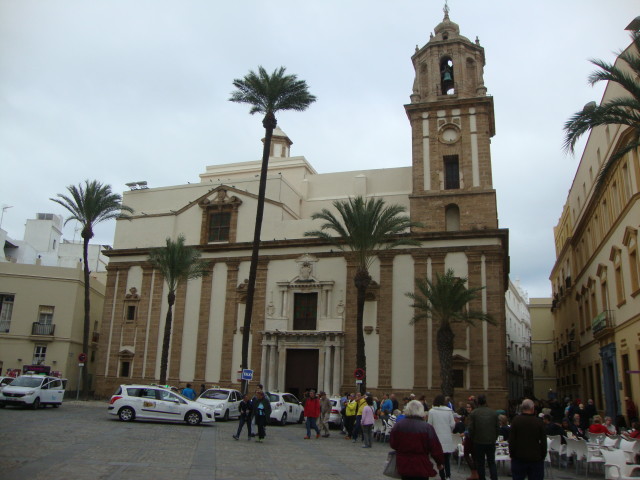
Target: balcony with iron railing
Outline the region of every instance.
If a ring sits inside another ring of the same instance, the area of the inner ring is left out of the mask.
[[[0,324],[0,333],[9,333],[11,321],[10,320],[8,321],[1,321]]]
[[[592,319],[591,327],[594,338],[599,338],[607,335],[612,334],[615,326],[614,321],[614,312],[611,310],[605,310]]]
[[[31,335],[42,336],[53,336],[55,331],[55,324],[48,324],[44,323],[34,322],[32,325]]]

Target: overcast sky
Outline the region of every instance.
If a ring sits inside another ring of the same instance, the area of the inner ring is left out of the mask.
[[[63,209],[49,200],[69,185],[96,178],[122,194],[126,182],[146,180],[151,188],[197,182],[206,165],[257,160],[261,157],[262,118],[248,114],[248,107],[228,102],[233,80],[262,65],[270,71],[282,65],[305,81],[318,99],[306,112],[281,112],[278,124],[293,140],[292,155],[304,155],[319,173],[411,165],[410,127],[403,106],[409,101],[414,75],[410,58],[417,45],[423,46],[443,16],[443,0],[285,0],[275,1],[117,0],[0,0],[0,206],[13,206],[5,210],[2,226],[13,238],[22,239],[25,221],[41,211],[66,215]],[[594,68],[587,59],[598,58],[613,61],[616,52],[630,43],[626,25],[640,13],[638,0],[571,0],[505,1],[449,0],[450,17],[471,41],[478,36],[486,54],[485,83],[495,102],[496,134],[492,141],[493,180],[497,193],[500,227],[510,229],[511,279],[518,279],[531,297],[550,296],[549,274],[555,260],[553,229],[560,215],[581,155],[567,156],[561,151],[563,122],[587,102],[601,99],[603,88],[587,86],[586,77]],[[112,244],[115,221],[97,228],[95,242]],[[74,233],[70,223],[64,237],[72,240]]]

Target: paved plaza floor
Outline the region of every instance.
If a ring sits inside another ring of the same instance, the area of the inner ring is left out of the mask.
[[[247,441],[245,430],[240,441],[232,439],[238,424],[235,420],[191,428],[185,424],[156,423],[140,421],[125,424],[107,413],[107,402],[85,402],[69,401],[59,409],[48,408],[35,411],[11,407],[0,410],[0,480],[59,480],[134,479],[173,480],[272,479],[302,480],[311,479],[383,479],[382,470],[389,444],[374,442],[372,449],[361,449],[361,444],[346,440],[335,430],[329,438],[304,440],[304,425],[268,426],[266,442]],[[584,479],[584,473],[575,476],[575,470],[553,469],[547,472],[547,477],[562,480]],[[452,480],[465,480],[470,471],[452,462]],[[508,480],[508,466],[499,470],[500,477]],[[590,473],[588,478],[603,479],[603,475]]]

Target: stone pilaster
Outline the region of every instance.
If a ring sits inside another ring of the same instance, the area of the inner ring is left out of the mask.
[[[111,337],[111,332],[113,325],[113,305],[112,300],[115,296],[116,286],[118,275],[118,268],[114,265],[107,265],[107,274],[105,294],[105,300],[100,331],[100,337],[98,347],[96,378],[96,392],[100,394],[108,388],[105,384],[105,376],[113,375],[111,365],[113,359],[108,354],[109,345],[113,340]]]
[[[195,370],[194,375],[194,382],[197,386],[205,382],[205,375],[207,355],[210,318],[210,309],[212,292],[213,274],[215,263],[211,262],[208,276],[203,277],[200,301],[198,324],[196,350]]]
[[[428,357],[428,345],[429,341],[428,326],[426,319],[414,324],[414,382],[413,391],[423,391],[427,389],[427,379],[429,366]],[[424,279],[427,273],[427,265],[428,257],[426,252],[417,251],[413,251],[412,255],[414,263],[414,269],[415,279]],[[414,293],[418,294],[417,284],[414,289]]]
[[[236,328],[237,316],[237,306],[238,302],[237,295],[238,277],[239,261],[227,261],[227,279],[225,300],[223,334],[221,353],[221,361],[220,384],[225,385],[230,385],[232,381],[231,377],[232,365],[234,332]]]
[[[432,377],[432,388],[434,392],[441,393],[442,391],[441,387],[442,383],[440,372],[440,368],[439,352],[437,342],[437,331],[440,325],[437,321],[432,321],[431,334],[432,361],[430,366]],[[436,281],[436,274],[444,275],[445,271],[445,252],[434,252],[429,255],[431,263],[431,281]]]
[[[140,382],[143,377],[143,368],[145,356],[145,342],[147,339],[147,328],[149,320],[149,313],[152,301],[152,295],[151,288],[153,276],[153,269],[148,265],[143,267],[143,274],[141,287],[139,307],[136,320],[137,330],[135,341],[135,358],[133,368],[133,378]]]
[[[356,335],[357,297],[357,291],[354,282],[356,271],[356,266],[352,260],[347,255],[346,290],[344,302],[345,302],[344,341],[343,374],[343,383],[341,387],[341,391],[354,391],[354,380],[353,373],[356,367],[356,361],[357,339]]]
[[[162,306],[165,301],[166,303],[166,298],[163,294],[164,288],[164,277],[158,270],[154,270],[154,276],[152,298],[150,302],[151,313],[150,317],[149,334],[145,356],[146,362],[143,368],[143,377],[151,382],[155,382],[159,379],[156,376],[156,367],[160,362],[160,356],[158,350],[158,342],[161,337],[163,332],[159,331],[161,322]]]
[[[379,359],[378,390],[385,392],[390,392],[392,387],[391,377],[392,369],[392,357],[393,339],[392,328],[393,276],[393,262],[396,255],[390,251],[379,254],[380,264],[380,289],[381,295],[379,296],[377,314],[377,325],[379,329]]]
[[[180,383],[180,370],[185,314],[186,297],[188,282],[184,281],[179,283],[176,292],[176,299],[173,311],[173,315],[169,364],[168,373],[167,377],[170,384],[177,385]]]
[[[254,372],[254,379],[251,384],[265,383],[266,379],[263,379],[261,373],[262,369],[261,360],[263,334],[265,322],[266,300],[266,294],[268,267],[269,263],[268,260],[259,260],[257,267],[253,308],[251,324],[251,330],[252,336],[250,348],[251,348],[251,353],[250,368],[252,365]]]

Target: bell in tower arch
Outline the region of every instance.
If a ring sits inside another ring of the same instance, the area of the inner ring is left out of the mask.
[[[442,59],[440,67],[441,79],[441,95],[453,94],[455,91],[455,86],[453,70],[453,63],[451,59],[447,57]]]

